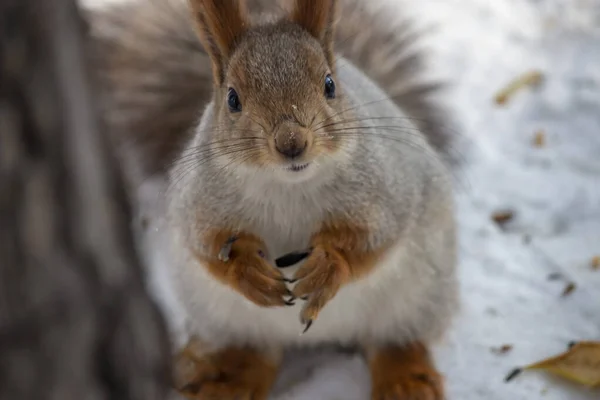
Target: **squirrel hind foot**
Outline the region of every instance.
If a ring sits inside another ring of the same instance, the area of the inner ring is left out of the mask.
[[[260,400],[266,400],[273,384],[279,367],[280,359],[254,349],[229,347],[212,353],[200,355],[184,350],[181,356],[176,359],[176,364],[186,363],[186,376],[174,378],[178,383],[176,390],[187,399],[202,400],[210,400],[214,399],[227,400],[247,399]]]
[[[368,349],[369,366],[373,383],[371,400],[404,399],[444,400],[445,394],[442,375],[438,372],[431,359],[428,348],[422,343],[416,342],[403,346],[391,346],[374,349]]]

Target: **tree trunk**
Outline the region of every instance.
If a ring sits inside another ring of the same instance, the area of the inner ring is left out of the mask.
[[[96,113],[91,82],[86,64],[84,25],[74,0],[0,0],[0,400],[37,399],[75,400],[95,399],[165,399],[168,382],[168,342],[162,318],[146,292],[130,228],[130,211],[122,176]]]

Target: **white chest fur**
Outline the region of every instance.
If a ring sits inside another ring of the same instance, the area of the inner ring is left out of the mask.
[[[418,319],[418,307],[411,299],[422,299],[421,288],[415,281],[409,244],[392,250],[369,277],[344,287],[324,309],[310,330],[303,336],[299,315],[304,302],[299,300],[294,307],[262,308],[250,302],[228,287],[216,281],[196,259],[188,254],[178,231],[165,223],[161,183],[149,182],[140,191],[141,212],[149,217],[149,224],[142,236],[142,246],[151,276],[152,289],[166,314],[174,332],[178,334],[177,342],[182,342],[188,334],[198,334],[216,346],[247,343],[252,345],[295,344],[310,344],[326,341],[349,342],[365,340],[396,340],[403,335],[410,335],[412,322]],[[247,207],[263,207],[256,222],[257,233],[266,240],[272,259],[287,252],[305,248],[318,216],[302,196],[295,197],[287,193],[269,193],[266,198],[284,200],[259,202],[253,195],[248,200]],[[284,269],[286,276],[292,276],[297,266]]]

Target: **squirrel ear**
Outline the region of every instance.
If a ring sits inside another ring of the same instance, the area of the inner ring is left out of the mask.
[[[204,48],[210,57],[213,65],[213,72],[216,85],[222,85],[224,81],[226,65],[236,45],[239,38],[246,30],[248,26],[247,14],[244,0],[188,0],[193,14],[200,40]]]
[[[337,0],[296,0],[292,11],[291,20],[301,26],[321,42],[323,48],[331,68],[334,68],[334,52],[333,48],[334,40],[334,33],[337,14]]]

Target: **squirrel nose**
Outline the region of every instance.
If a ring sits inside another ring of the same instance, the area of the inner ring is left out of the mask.
[[[286,157],[291,159],[296,158],[303,154],[307,147],[307,141],[298,139],[292,134],[290,134],[288,140],[278,141],[276,139],[275,146],[278,152]]]

